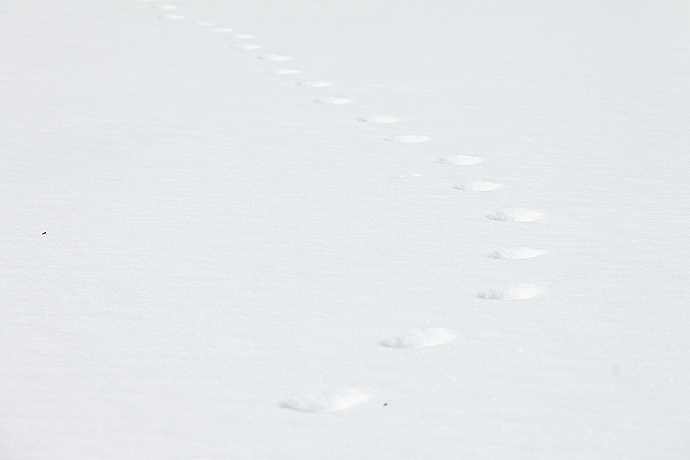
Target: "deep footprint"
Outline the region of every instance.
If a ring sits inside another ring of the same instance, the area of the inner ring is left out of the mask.
[[[454,339],[456,336],[452,331],[442,328],[425,328],[414,330],[401,336],[384,339],[379,344],[388,348],[416,348],[434,346],[442,344]]]
[[[540,256],[545,254],[547,252],[544,250],[523,247],[521,248],[499,249],[495,251],[488,255],[488,257],[496,259],[517,260],[532,258]]]
[[[287,399],[280,404],[280,407],[308,413],[325,412],[330,412],[344,410],[371,399],[372,395],[361,390],[353,389],[345,389],[338,392],[330,394],[316,393],[318,394],[307,394]]]
[[[493,182],[480,180],[476,180],[462,184],[457,184],[453,187],[458,190],[477,191],[489,191],[498,189],[502,187],[502,184]]]
[[[533,298],[544,293],[544,289],[540,286],[529,284],[521,284],[523,285],[495,287],[488,289],[478,293],[478,298],[493,300],[524,300]]]
[[[498,211],[486,216],[488,219],[498,221],[524,223],[533,222],[544,218],[544,214],[542,212],[531,210],[524,208],[514,208],[510,209]]]

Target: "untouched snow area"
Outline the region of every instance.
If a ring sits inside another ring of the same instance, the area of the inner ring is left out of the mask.
[[[0,309],[0,459],[689,459],[690,455],[690,3],[683,1],[641,2],[450,1],[182,0],[176,1],[4,0],[0,6]]]

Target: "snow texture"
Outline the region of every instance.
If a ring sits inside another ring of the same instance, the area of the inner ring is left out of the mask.
[[[0,9],[0,316],[0,458],[9,460],[164,459],[488,459],[495,460],[576,459],[685,460],[690,458],[690,212],[690,84],[690,2],[676,0],[617,2],[320,0],[66,1],[4,0]]]

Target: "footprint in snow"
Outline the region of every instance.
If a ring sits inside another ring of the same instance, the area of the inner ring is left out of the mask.
[[[496,259],[515,260],[519,260],[537,257],[545,254],[546,251],[538,249],[529,248],[523,247],[518,247],[520,248],[499,249],[495,251],[488,255],[488,257]]]
[[[267,54],[263,55],[257,56],[258,59],[266,60],[268,61],[279,62],[286,61],[291,59],[291,57],[277,54]]]
[[[533,222],[544,218],[544,214],[542,212],[521,208],[514,208],[510,209],[498,211],[487,215],[488,219],[497,221],[514,222],[522,223]]]
[[[185,16],[176,14],[168,14],[170,15],[166,15],[165,17],[170,20],[181,20],[185,18]]]
[[[297,86],[310,87],[317,88],[330,87],[334,85],[332,82],[322,81],[308,81],[306,82],[296,82]]]
[[[254,35],[244,34],[237,34],[236,33],[235,38],[242,40],[246,40],[253,39],[256,37]]]
[[[399,143],[411,144],[412,143],[419,143],[427,141],[431,139],[430,137],[419,135],[403,135],[399,136],[393,136],[386,139],[392,141]]]
[[[448,342],[456,337],[454,333],[447,329],[441,328],[425,328],[414,330],[401,336],[384,339],[379,344],[388,348],[416,348],[434,346]]]
[[[496,287],[488,289],[478,293],[479,298],[491,300],[524,300],[533,298],[544,293],[544,289],[540,286],[529,284],[523,284],[521,285]]]
[[[300,72],[300,71],[295,69],[281,68],[283,69],[278,69],[271,71],[274,73],[280,75],[293,75],[301,73]]]
[[[489,191],[499,189],[503,184],[493,182],[480,180],[476,180],[462,184],[456,184],[453,188],[459,190],[476,191]]]
[[[340,105],[347,104],[351,102],[349,99],[336,97],[323,97],[325,98],[321,98],[315,99],[315,102],[323,104],[334,105]]]
[[[454,156],[443,156],[438,158],[435,162],[442,164],[448,164],[460,166],[466,166],[475,165],[480,163],[484,160],[481,158],[476,156],[464,155],[458,155]]]
[[[387,124],[396,123],[400,121],[398,118],[392,117],[372,117],[360,116],[362,117],[358,117],[358,121],[364,122],[368,122],[382,124]]]
[[[326,394],[322,393],[310,394],[306,394],[287,399],[281,402],[280,407],[291,409],[301,412],[313,413],[320,412],[330,412],[344,410],[371,399],[372,395],[364,391],[356,389],[345,389],[335,393]]]

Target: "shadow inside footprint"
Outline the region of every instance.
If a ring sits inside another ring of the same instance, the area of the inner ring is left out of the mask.
[[[330,394],[317,393],[315,394],[305,394],[300,396],[287,399],[280,403],[280,407],[308,413],[340,411],[369,400],[372,396],[368,393],[357,389],[345,389],[338,392]]]
[[[415,330],[401,336],[388,338],[379,342],[380,345],[389,348],[414,348],[434,346],[448,342],[456,337],[454,333],[447,329],[441,328],[425,328]]]
[[[522,284],[524,285],[498,287],[490,288],[478,293],[479,298],[491,300],[524,300],[533,298],[544,293],[544,289],[540,286],[528,284]]]
[[[521,208],[514,208],[505,210],[497,211],[486,216],[488,219],[496,221],[523,223],[533,222],[544,218],[544,214],[542,212]]]
[[[540,256],[545,254],[547,252],[545,250],[535,249],[522,247],[524,248],[499,249],[495,251],[488,255],[488,257],[496,259],[517,260],[532,258]]]

